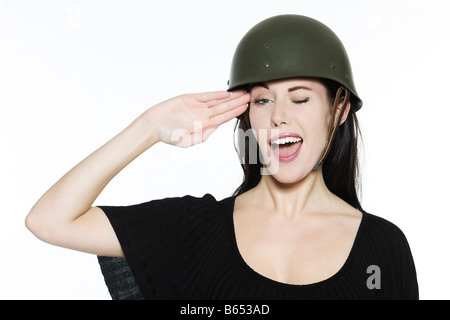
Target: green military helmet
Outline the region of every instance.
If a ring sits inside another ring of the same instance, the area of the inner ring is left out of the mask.
[[[293,77],[309,77],[330,79],[340,83],[352,93],[352,104],[356,111],[362,107],[362,102],[357,93],[354,83],[350,62],[346,51],[341,41],[332,30],[322,23],[309,17],[298,15],[280,15],[263,20],[247,32],[238,45],[233,57],[229,82],[229,91],[244,87],[249,84],[286,78]]]

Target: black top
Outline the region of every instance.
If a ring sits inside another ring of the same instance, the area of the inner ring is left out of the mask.
[[[233,215],[235,197],[230,197],[218,202],[210,193],[200,198],[189,196],[156,200],[137,205],[122,207],[104,206],[100,207],[108,217],[116,233],[132,271],[143,294],[146,299],[343,299],[418,299],[418,287],[415,268],[408,242],[400,229],[384,219],[364,212],[352,249],[343,267],[333,276],[317,283],[305,285],[293,285],[281,283],[262,276],[248,266],[239,253],[234,232]]]

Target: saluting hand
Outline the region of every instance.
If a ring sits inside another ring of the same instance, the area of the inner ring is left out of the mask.
[[[250,100],[250,95],[243,90],[232,92],[222,91],[192,94],[186,94],[175,97],[156,105],[147,111],[152,112],[152,118],[156,123],[159,141],[180,147],[190,147],[205,141],[219,126],[235,118],[243,113],[247,109],[247,105]]]

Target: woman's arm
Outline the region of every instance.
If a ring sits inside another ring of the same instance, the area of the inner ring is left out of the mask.
[[[182,95],[163,102],[147,110],[119,134],[79,163],[50,188],[35,204],[26,218],[26,226],[40,239],[51,244],[104,256],[124,256],[121,247],[108,219],[101,209],[91,206],[100,193],[113,178],[117,174],[138,156],[159,141],[182,147],[188,147],[206,140],[217,127],[243,113],[249,100],[249,96],[243,92],[237,92],[232,95],[228,92],[212,92],[208,93]]]

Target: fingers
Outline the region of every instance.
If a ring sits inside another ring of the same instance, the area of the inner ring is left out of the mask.
[[[217,115],[211,118],[210,118],[209,122],[208,122],[210,126],[219,126],[237,117],[243,113],[247,110],[248,105],[246,102],[245,104],[237,106],[223,113]]]
[[[215,100],[219,100],[228,98],[233,95],[230,93],[232,92],[224,91],[217,91],[215,92],[211,92],[203,93],[199,94],[198,99],[198,101],[203,102],[207,102]]]
[[[236,96],[235,94],[233,99],[229,99],[219,104],[212,107],[210,107],[210,118],[212,118],[216,116],[227,112],[230,111],[235,108],[238,107],[245,105],[250,101],[250,94],[245,93],[243,94],[241,93]]]
[[[224,91],[210,92],[199,94],[198,101],[206,104],[206,106],[211,107],[224,102],[235,99],[247,93],[246,92],[245,90],[236,90],[238,91],[227,92],[229,91]]]
[[[183,120],[178,123],[179,129],[173,130],[170,144],[182,147],[188,147],[205,141],[220,125],[237,117],[247,109],[247,105],[250,100],[250,95],[243,90],[239,90],[234,92],[220,91],[195,94],[189,94],[181,96],[181,102],[184,107],[187,117],[183,117],[187,122]],[[190,124],[188,119],[194,120],[193,126]],[[177,125],[172,125],[172,127],[177,127]]]
[[[230,92],[230,96],[227,98],[221,100],[217,100],[209,102],[209,107],[213,107],[219,104],[227,102],[232,101],[246,95],[248,93],[244,90],[238,90],[236,91]]]

